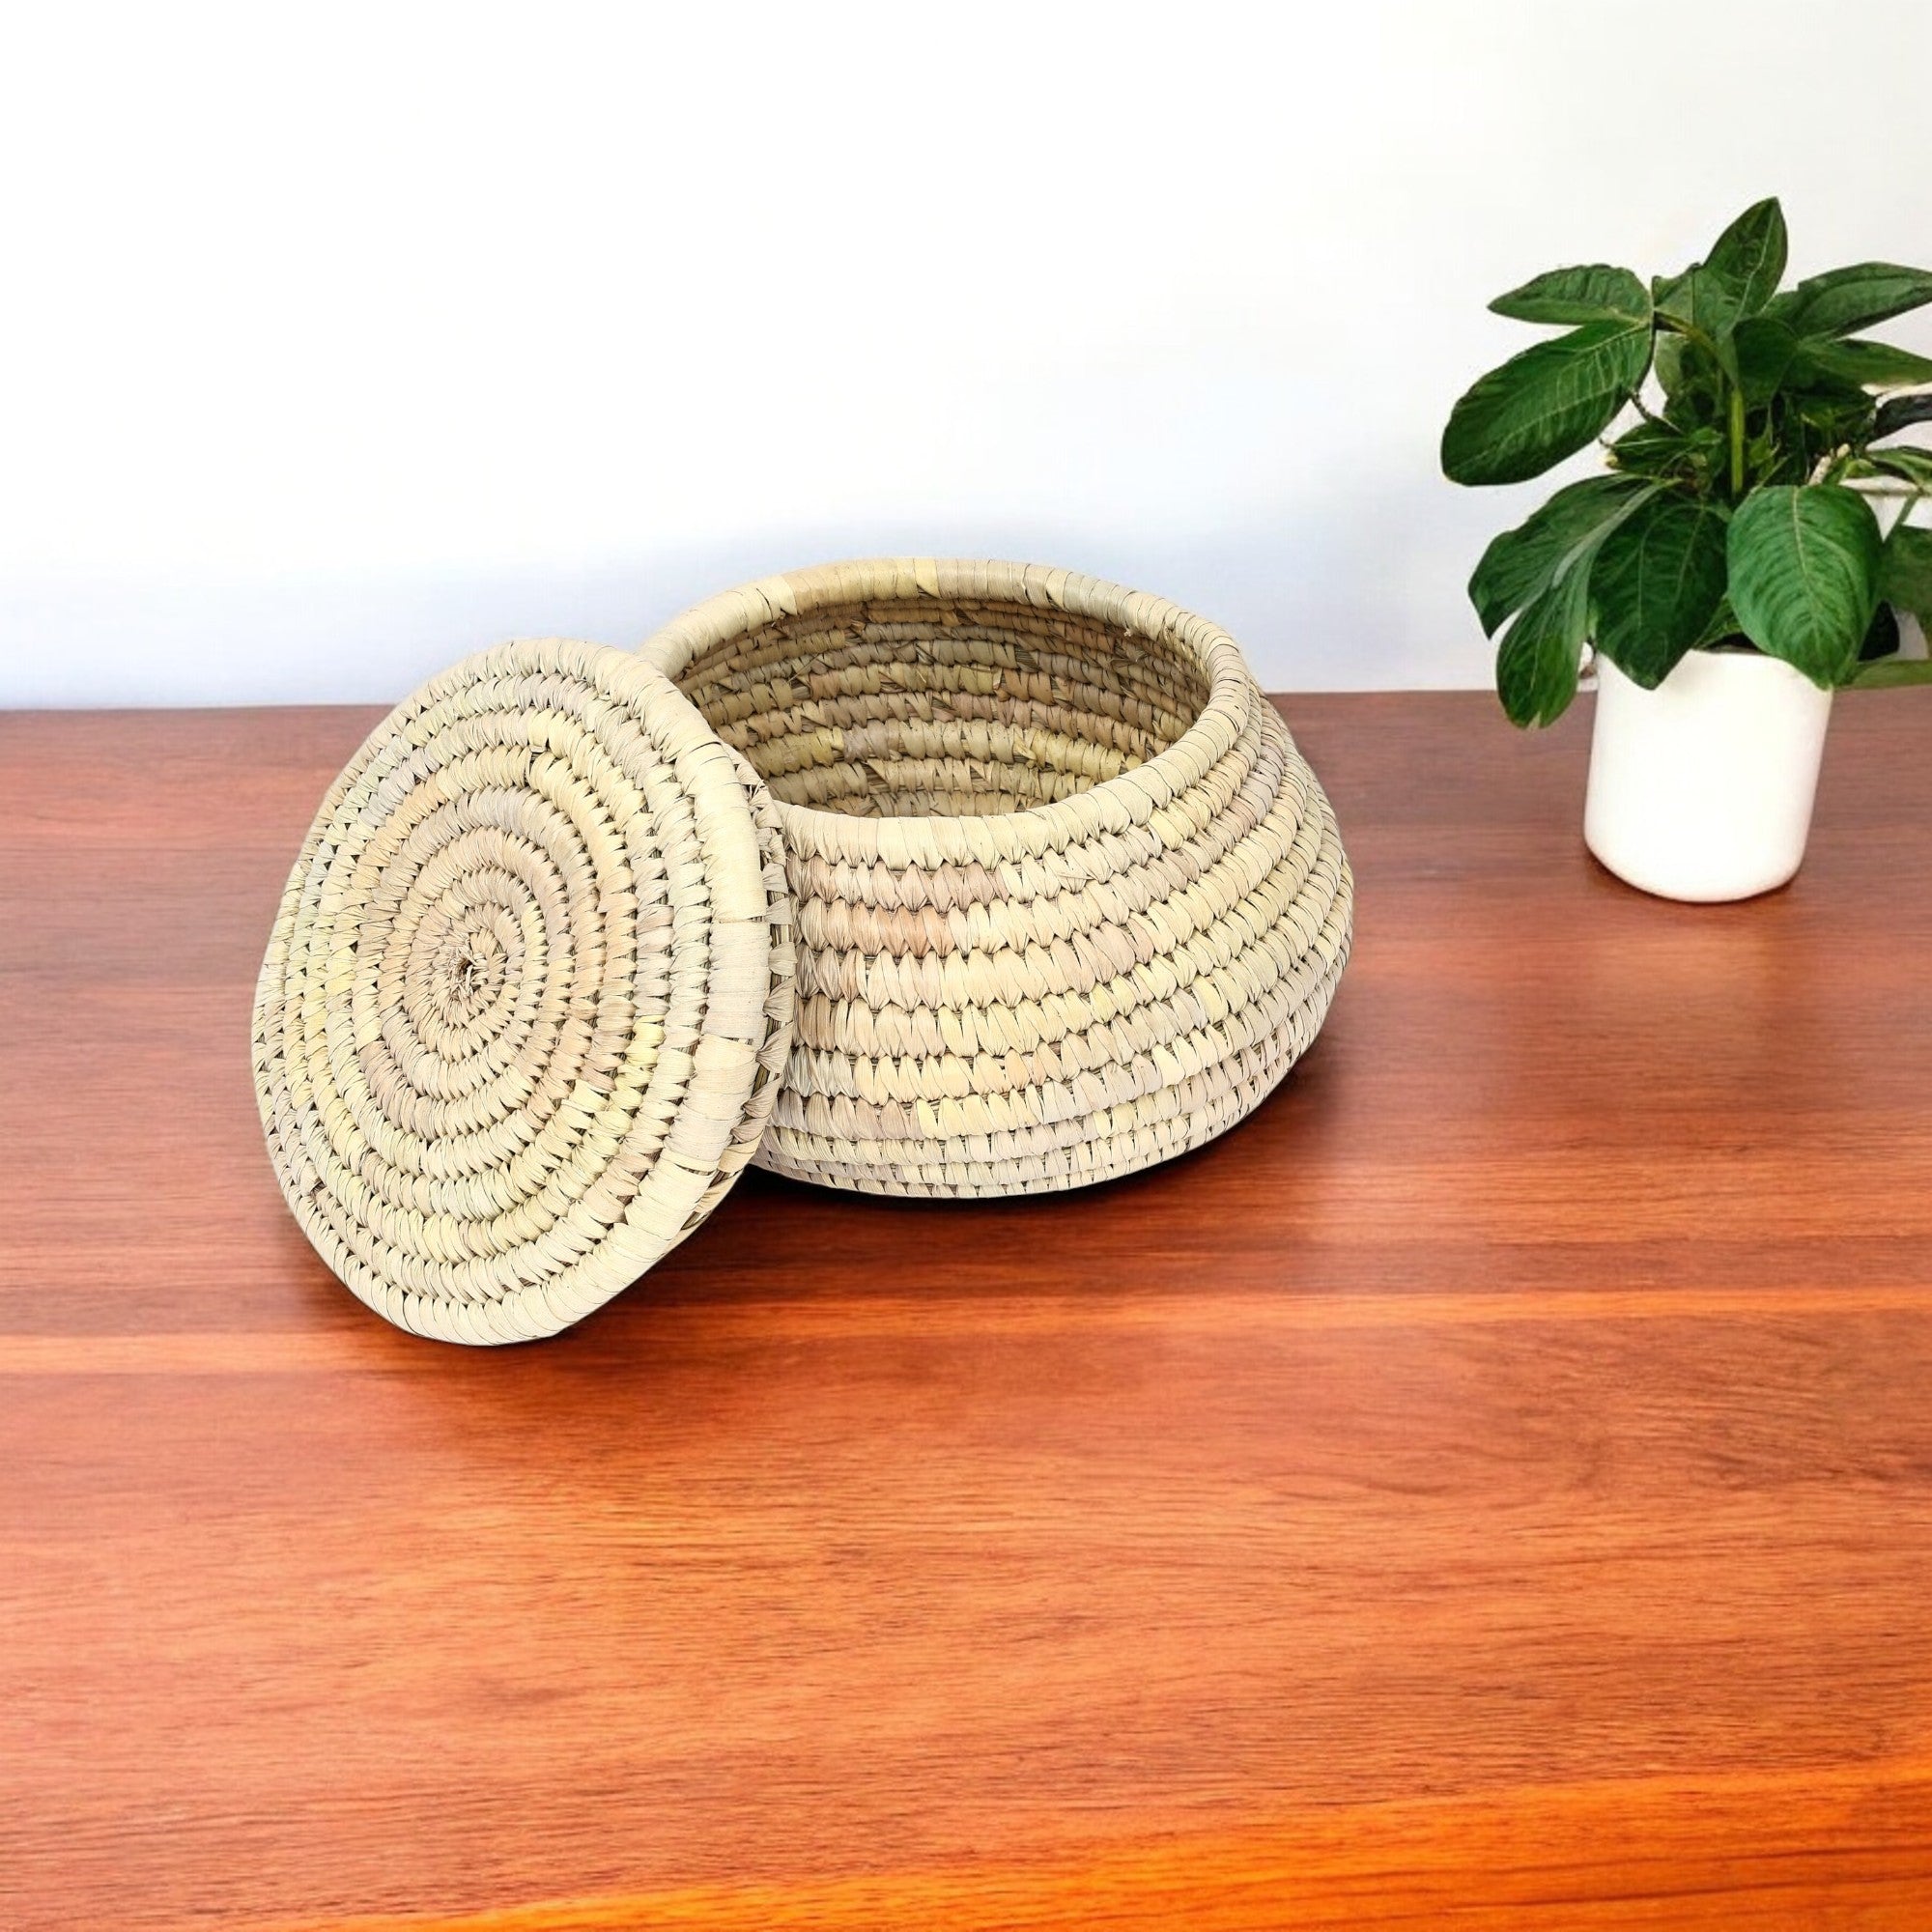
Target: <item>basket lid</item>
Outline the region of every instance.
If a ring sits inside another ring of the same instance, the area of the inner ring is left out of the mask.
[[[775,810],[761,781],[662,673],[631,654],[574,641],[517,641],[471,658],[422,686],[376,728],[327,793],[290,876],[260,976],[252,1020],[256,1091],[272,1161],[293,1213],[332,1271],[382,1316],[417,1333],[480,1345],[556,1333],[615,1294],[700,1224],[753,1156],[775,1102],[793,1026],[792,916]]]

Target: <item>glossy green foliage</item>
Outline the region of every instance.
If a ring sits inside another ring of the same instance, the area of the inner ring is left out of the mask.
[[[1486,632],[1498,635],[1497,686],[1507,714],[1519,724],[1548,724],[1570,703],[1583,647],[1590,643],[1640,684],[1654,688],[1690,648],[1747,643],[1791,663],[1819,684],[1911,682],[1908,661],[1897,659],[1900,611],[1925,620],[1932,606],[1932,534],[1905,524],[1921,492],[1932,496],[1932,450],[1888,440],[1932,419],[1932,394],[1885,394],[1932,384],[1932,359],[1859,332],[1932,301],[1932,271],[1870,263],[1813,276],[1781,293],[1788,240],[1778,202],[1761,201],[1732,222],[1698,264],[1647,283],[1628,269],[1599,264],[1548,270],[1493,301],[1496,314],[1566,329],[1483,376],[1456,404],[1442,437],[1441,467],[1452,481],[1482,486],[1526,480],[1601,439],[1610,472],[1568,486],[1487,549],[1468,588]],[[1908,499],[1888,538],[1858,483]]]

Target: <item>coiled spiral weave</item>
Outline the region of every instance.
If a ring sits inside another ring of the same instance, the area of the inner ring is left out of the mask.
[[[794,1015],[791,916],[775,809],[758,779],[664,679],[632,654],[553,639],[517,643],[478,655],[429,682],[379,725],[326,797],[289,880],[260,977],[253,1020],[254,1075],[270,1151],[290,1208],[317,1249],[357,1295],[398,1325],[449,1340],[497,1344],[558,1331],[622,1289],[697,1225],[752,1156],[775,1103]]]

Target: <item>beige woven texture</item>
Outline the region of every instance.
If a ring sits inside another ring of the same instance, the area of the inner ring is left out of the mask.
[[[764,787],[680,695],[638,657],[582,644],[534,640],[489,651],[432,680],[377,728],[327,796],[291,876],[262,970],[254,1013],[254,1069],[271,1157],[294,1214],[332,1269],[369,1305],[399,1325],[446,1340],[494,1344],[553,1334],[623,1289],[697,1225],[753,1155],[777,1097],[794,1009],[790,911],[776,813]]]
[[[763,777],[776,799],[799,936],[797,1039],[758,1164],[805,1179],[891,1195],[994,1195],[1053,1190],[1116,1178],[1192,1149],[1236,1122],[1268,1094],[1316,1037],[1350,952],[1353,886],[1328,802],[1226,632],[1161,600],[1062,571],[1012,564],[901,559],[842,564],[775,578],[715,598],[675,620],[642,647]]]

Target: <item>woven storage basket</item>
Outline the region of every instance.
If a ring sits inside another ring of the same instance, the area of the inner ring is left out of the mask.
[[[1350,942],[1351,884],[1325,798],[1224,632],[1159,600],[1062,572],[1008,565],[904,561],[830,566],[730,592],[676,621],[636,656],[557,639],[503,645],[429,681],[378,726],[327,794],[289,878],[256,991],[253,1071],[270,1156],[293,1213],[327,1264],[363,1300],[397,1324],[451,1341],[504,1342],[554,1334],[627,1286],[699,1224],[748,1164],[878,1194],[973,1195],[1052,1190],[1117,1177],[1183,1151],[1235,1123],[1279,1081],[1320,1028]]]
[[[1352,884],[1328,802],[1226,632],[1159,599],[1062,571],[1008,564],[900,559],[841,564],[771,579],[705,602],[641,647],[760,774],[776,801],[798,939],[796,1039],[758,1164],[801,1179],[891,1195],[995,1195],[1063,1189],[1124,1175],[1194,1148],[1237,1122],[1269,1093],[1315,1037],[1350,952]]]

